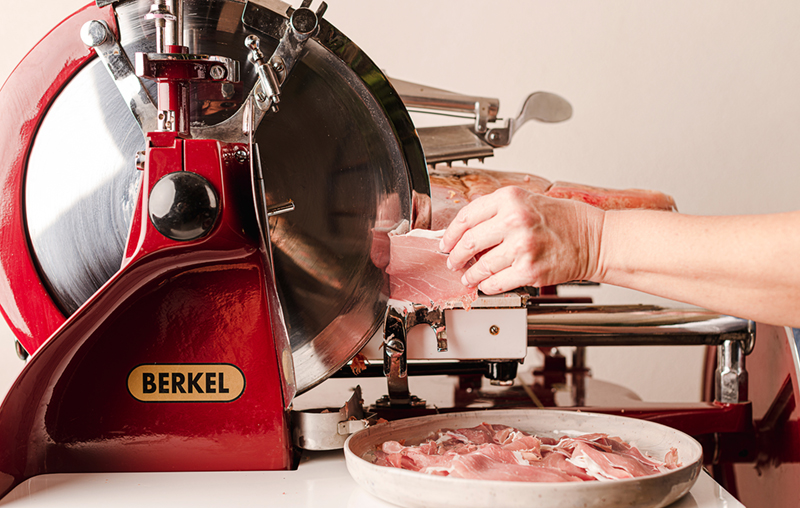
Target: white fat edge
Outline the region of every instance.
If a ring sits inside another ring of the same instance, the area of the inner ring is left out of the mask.
[[[655,465],[659,472],[665,472],[670,470],[666,466],[666,454],[663,460],[656,458],[653,454],[638,446],[635,441],[625,441],[630,447],[635,448],[646,458],[652,461]],[[642,461],[631,455],[630,457],[638,462],[642,463]],[[647,465],[653,465],[651,464],[644,464]]]
[[[616,480],[616,478],[611,477],[604,473],[601,467],[593,460],[584,453],[577,454],[575,452],[571,458],[566,458],[567,461],[576,466],[585,470],[587,474],[600,481],[609,481]]]
[[[440,239],[443,237],[445,230],[435,230],[417,229],[413,229],[405,233],[407,236],[424,238],[431,239]],[[398,234],[397,232],[392,234]]]
[[[512,453],[515,458],[515,459],[519,465],[531,465],[530,461],[524,458],[522,452],[520,451],[512,451]]]
[[[404,219],[397,227],[388,232],[388,236],[392,236],[405,234],[409,232],[410,228],[410,224],[408,220]]]
[[[435,442],[437,444],[443,444],[448,441],[455,439],[459,442],[465,443],[469,443],[469,439],[465,435],[452,431],[447,431],[440,436]]]
[[[448,467],[442,466],[427,466],[429,467],[421,468],[419,472],[430,474],[442,472],[447,472],[448,474],[452,473],[454,469],[452,466]]]

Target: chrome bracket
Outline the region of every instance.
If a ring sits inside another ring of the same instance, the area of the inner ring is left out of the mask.
[[[254,64],[259,78],[254,91],[257,106],[263,111],[271,110],[273,113],[278,111],[282,85],[296,63],[301,58],[305,44],[308,40],[319,32],[319,23],[327,8],[327,4],[323,1],[315,13],[309,8],[312,0],[304,0],[300,8],[288,12],[289,17],[283,22],[283,26],[274,28],[283,32],[278,45],[271,57],[267,58],[261,49],[259,36],[251,35],[246,38],[245,44],[250,50],[249,60]],[[248,1],[243,18],[246,25],[248,19],[252,17],[251,10],[260,7]]]
[[[134,68],[120,44],[106,23],[100,20],[92,20],[84,24],[81,30],[81,40],[89,47],[93,48],[98,57],[104,65],[138,125],[144,134],[157,130],[158,124],[158,113],[157,108],[147,89],[136,74]]]
[[[298,448],[317,451],[339,449],[343,448],[345,440],[353,433],[366,428],[373,424],[376,419],[376,415],[372,413],[364,413],[361,386],[356,386],[350,399],[340,408],[331,408],[313,409],[291,412],[293,442]]]
[[[407,368],[407,341],[408,331],[415,326],[421,324],[427,324],[432,328],[435,334],[437,343],[437,351],[444,352],[448,350],[444,310],[439,309],[431,310],[421,305],[415,304],[404,303],[395,305],[389,304],[384,327],[383,358],[383,372],[387,379],[388,394],[376,403],[379,407],[414,406],[424,406],[426,402],[410,394],[408,383]]]
[[[717,367],[715,373],[715,401],[722,403],[738,403],[748,400],[748,374],[746,368],[746,355],[751,352],[755,339],[755,323],[750,321],[747,328],[748,334],[748,340],[724,340],[717,347]]]

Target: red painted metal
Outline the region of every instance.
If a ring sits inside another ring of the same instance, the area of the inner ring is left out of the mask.
[[[797,479],[800,474],[800,410],[797,403],[800,392],[797,367],[797,354],[791,329],[758,324],[755,350],[746,358],[749,381],[749,392],[753,407],[755,429],[750,450],[751,460],[746,464],[734,457],[724,457],[714,471],[715,479],[747,506],[768,506],[772,508],[793,508],[800,505],[800,490],[797,486]]]
[[[252,198],[249,167],[229,154],[247,146],[221,144],[212,140],[184,140],[171,133],[152,134],[136,226],[141,230],[131,232],[131,256],[120,271],[63,324],[29,361],[0,408],[0,497],[29,476],[56,472],[117,471],[275,470],[291,468],[293,459],[284,392],[287,374],[281,370],[281,329],[274,333],[270,307],[271,274],[259,236]],[[149,191],[162,175],[187,167],[206,178],[218,190],[221,212],[213,229],[199,240],[175,242],[159,234],[145,215]],[[128,390],[128,374],[142,364],[231,364],[245,375],[244,393],[231,402],[139,402]]]
[[[99,9],[93,3],[77,12],[56,27],[32,49],[9,77],[0,90],[0,108],[3,120],[0,124],[0,186],[0,246],[0,308],[16,337],[28,352],[34,352],[66,319],[56,306],[41,281],[29,250],[23,215],[23,180],[29,151],[39,125],[50,104],[73,75],[94,56],[94,51],[87,48],[77,35],[85,22],[94,19],[104,20],[114,32],[118,32],[115,17],[110,7]]]

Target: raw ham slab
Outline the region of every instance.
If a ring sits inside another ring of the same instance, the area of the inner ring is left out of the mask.
[[[677,209],[673,198],[661,192],[641,189],[612,189],[558,181],[554,183],[540,176],[523,173],[456,167],[430,170],[432,218],[432,229],[446,229],[459,210],[469,202],[507,186],[516,186],[531,192],[557,198],[578,200],[605,210],[642,209],[673,211]]]
[[[551,197],[578,200],[605,210],[638,209],[646,209],[670,211],[675,211],[676,207],[673,198],[660,192],[640,189],[631,189],[619,190],[609,189],[565,182],[554,182],[544,194]]]

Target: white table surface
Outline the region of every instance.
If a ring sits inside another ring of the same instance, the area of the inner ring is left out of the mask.
[[[104,507],[126,508],[133,507],[255,507],[397,508],[372,496],[358,486],[347,471],[343,451],[306,453],[296,471],[174,473],[129,473],[51,474],[34,477],[20,485],[0,501],[0,507],[26,508],[43,507],[81,508]],[[689,494],[669,508],[734,508],[743,506],[703,471]]]

